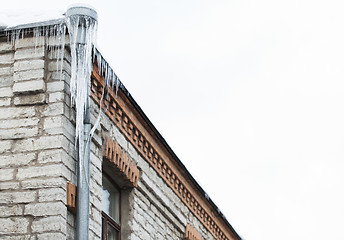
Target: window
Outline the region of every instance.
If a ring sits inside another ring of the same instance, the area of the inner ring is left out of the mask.
[[[120,220],[121,216],[120,209],[121,208],[120,203],[121,196],[120,195],[120,190],[111,182],[109,178],[107,178],[105,174],[103,174],[102,187],[103,187],[102,192],[102,240],[120,240],[120,231],[121,229],[120,224]]]

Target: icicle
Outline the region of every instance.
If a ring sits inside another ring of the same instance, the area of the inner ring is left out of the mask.
[[[84,119],[86,110],[88,103],[88,98],[92,68],[92,50],[94,49],[97,27],[97,23],[95,19],[87,16],[71,15],[66,20],[67,25],[70,38],[71,52],[72,59],[71,66],[71,78],[70,82],[71,100],[76,109],[76,134],[75,136],[76,140],[79,144],[79,156],[83,157],[84,143]]]
[[[107,62],[102,56],[99,52],[100,51],[96,50],[95,54],[97,61],[99,72],[102,75],[104,75],[104,80],[105,88],[107,89],[111,87],[113,91],[115,88],[115,93],[117,97],[118,90],[121,85],[121,81],[120,80],[113,69],[110,66]],[[108,95],[107,97],[106,99],[108,99]],[[108,94],[108,90],[107,93]]]
[[[121,82],[115,72],[95,47],[96,43],[97,21],[88,15],[75,15],[67,16],[64,21],[60,21],[53,25],[32,27],[29,29],[14,29],[6,32],[7,38],[13,47],[16,45],[19,39],[24,37],[32,31],[34,40],[35,52],[37,47],[42,45],[44,40],[46,49],[50,51],[51,56],[57,59],[57,69],[60,73],[61,80],[63,76],[64,56],[66,36],[68,29],[71,53],[71,77],[70,82],[71,102],[76,111],[76,121],[75,144],[79,143],[79,156],[82,156],[84,147],[84,119],[87,106],[92,68],[92,57],[97,60],[99,73],[104,76],[104,85],[100,106],[99,114],[97,120],[92,129],[89,138],[91,138],[95,130],[99,126],[102,109],[103,100],[109,101],[109,88],[111,87],[117,95],[119,87],[121,87]],[[84,36],[82,42],[79,36]],[[105,104],[107,109],[109,104]]]

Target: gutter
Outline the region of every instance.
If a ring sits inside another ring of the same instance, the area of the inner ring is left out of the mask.
[[[90,194],[89,184],[90,180],[90,134],[91,130],[90,115],[90,107],[89,84],[86,86],[75,86],[78,88],[86,88],[87,94],[84,114],[83,119],[83,136],[78,138],[78,149],[77,178],[77,187],[76,210],[76,240],[89,240],[89,224]],[[90,18],[97,22],[97,12],[89,7],[79,6],[75,6],[68,9],[66,13],[66,19],[75,18],[79,20],[75,22],[78,26],[73,26],[77,30],[72,33],[76,35],[71,38],[71,46],[76,46],[74,50],[78,53],[84,52],[85,48],[91,47],[87,44],[91,44],[87,38],[88,25],[86,23]],[[84,75],[79,73],[85,70],[83,64],[76,64],[75,74],[77,78]],[[73,60],[77,63],[86,61],[86,59],[80,59],[80,57],[86,57],[81,54],[76,54],[76,59]],[[90,81],[86,81],[86,84]]]

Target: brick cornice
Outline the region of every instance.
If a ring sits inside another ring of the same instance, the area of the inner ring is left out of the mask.
[[[122,177],[126,182],[128,186],[133,187],[137,187],[138,180],[140,172],[139,171],[134,161],[130,158],[128,154],[122,150],[118,143],[108,136],[106,139],[106,143],[105,152],[103,158],[111,163],[112,163],[113,168],[114,167],[121,173]]]
[[[109,87],[108,96],[108,100],[104,99],[102,106],[106,114],[128,139],[138,152],[150,165],[193,213],[198,219],[212,234],[216,239],[223,240],[230,240],[238,239],[212,205],[202,193],[197,191],[198,187],[194,185],[193,180],[187,177],[188,173],[182,168],[159,140],[147,123],[131,103],[126,94],[120,89],[117,94]],[[93,100],[99,104],[103,92],[104,84],[104,78],[100,75],[96,64],[94,64],[91,82],[91,96]]]

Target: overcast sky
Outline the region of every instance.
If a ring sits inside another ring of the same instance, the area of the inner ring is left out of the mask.
[[[112,0],[83,1],[94,6],[99,16],[98,47],[127,88],[150,119],[194,177],[226,216],[228,220],[245,240],[306,240],[344,240],[344,13],[344,2],[339,0],[288,0],[283,1],[269,0],[252,1],[240,0],[213,1],[191,0]],[[2,2],[1,11],[19,8],[27,10],[65,10],[73,1],[60,0],[56,1],[18,0]]]

